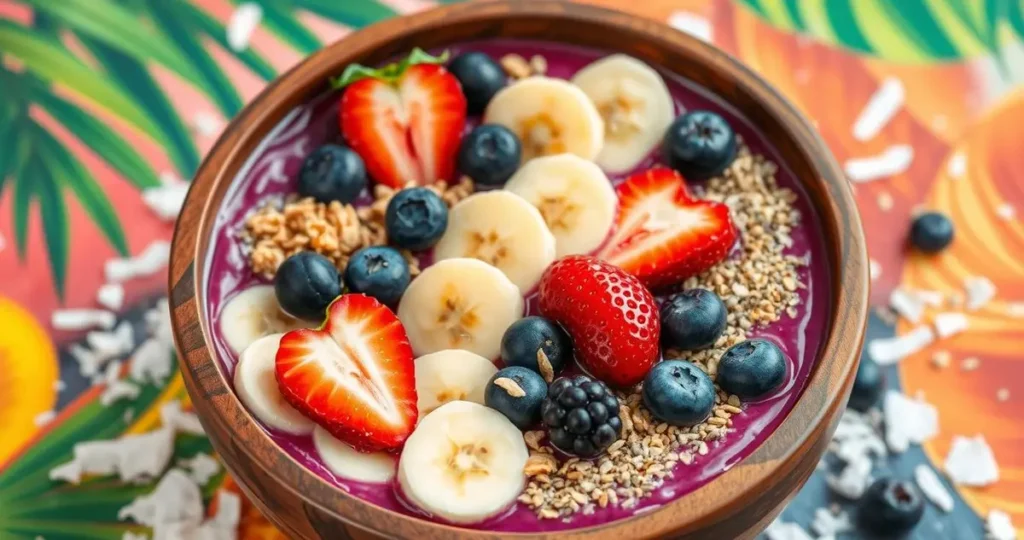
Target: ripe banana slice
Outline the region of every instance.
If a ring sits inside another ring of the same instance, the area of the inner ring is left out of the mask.
[[[615,54],[596,61],[582,69],[573,77],[572,82],[586,93],[595,105],[603,120],[604,130],[604,144],[595,161],[609,173],[621,173],[634,169],[660,143],[674,116],[673,101],[664,80],[654,69],[641,61],[623,54]]]
[[[556,249],[555,239],[538,210],[523,198],[504,190],[496,190],[472,195],[456,204],[450,211],[448,227],[433,251],[435,260],[467,257],[481,260],[501,270],[524,294],[533,288],[539,280],[543,272],[555,259]]]
[[[405,329],[415,355],[421,356],[447,349],[464,349],[489,359],[497,358],[500,351],[500,341],[506,329],[524,314],[524,301],[519,289],[499,270],[477,259],[465,258],[454,258],[440,261],[426,268],[408,287],[400,303],[397,314]]]
[[[608,178],[596,164],[572,154],[561,154],[536,158],[522,166],[506,184],[505,189],[522,197],[539,210],[556,242],[556,256],[590,253],[599,247],[607,236],[616,215],[617,197]]]
[[[484,404],[484,391],[491,378],[498,370],[490,360],[472,352],[458,349],[447,349],[416,358],[414,365],[419,417],[422,418],[440,406],[451,401],[469,401]]]
[[[425,417],[407,440],[399,461],[398,478],[402,489],[411,502],[434,516],[456,523],[472,523],[481,521],[497,514],[515,502],[524,486],[525,477],[523,472],[528,456],[522,433],[502,414],[483,405],[464,401],[453,401],[440,407]]]
[[[522,79],[504,88],[493,97],[486,110],[483,122],[503,125],[518,135],[522,143],[522,158],[523,162],[538,156],[565,153],[571,153],[592,161],[602,149],[605,130],[600,114],[586,94],[579,88],[564,80],[540,76],[534,76]]]
[[[274,333],[282,333],[295,329],[307,327],[308,325],[284,313],[277,302],[273,285],[256,285],[237,294],[222,308],[219,319],[221,333],[228,346],[238,355],[258,338]]]
[[[243,405],[258,419],[268,427],[284,432],[299,435],[307,434],[313,431],[314,423],[288,404],[281,395],[275,375],[275,359],[282,334],[278,333],[261,337],[252,342],[241,354],[235,367],[234,382],[236,393]]]
[[[398,460],[395,455],[383,452],[362,453],[356,450],[350,446],[334,437],[324,428],[317,426],[313,431],[313,438],[314,446],[328,469],[338,477],[368,483],[387,483],[394,477]]]

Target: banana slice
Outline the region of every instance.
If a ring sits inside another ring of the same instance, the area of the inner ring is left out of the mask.
[[[419,415],[421,419],[440,406],[451,401],[469,401],[484,404],[484,391],[491,377],[498,371],[490,360],[472,352],[458,349],[447,349],[419,357],[415,361],[415,376]]]
[[[499,513],[514,503],[524,487],[525,477],[523,472],[528,456],[522,433],[503,415],[483,405],[464,401],[453,401],[440,407],[425,417],[407,440],[399,461],[398,477],[402,490],[412,503],[433,515],[454,523],[472,523],[484,520]]]
[[[504,88],[493,97],[485,112],[483,123],[494,123],[504,125],[518,135],[522,143],[522,158],[523,162],[538,156],[565,153],[571,153],[592,161],[601,150],[605,131],[601,117],[593,103],[581,89],[564,80],[540,76],[535,76],[522,79]]]
[[[256,285],[237,294],[222,308],[219,319],[221,333],[228,346],[238,355],[258,338],[275,333],[281,333],[308,326],[307,324],[289,316],[282,311],[277,301],[273,285]]]
[[[556,242],[556,256],[590,253],[599,247],[607,235],[615,218],[617,198],[608,178],[596,164],[572,154],[561,154],[533,159],[517,171],[507,183],[505,189],[522,197],[539,210]]]
[[[408,287],[400,303],[397,314],[405,329],[415,355],[421,356],[447,349],[464,349],[489,359],[497,358],[500,351],[500,341],[506,329],[524,314],[524,301],[519,289],[499,270],[477,259],[455,258],[440,261],[426,268]]]
[[[234,373],[234,384],[237,396],[250,413],[270,428],[291,434],[304,435],[313,431],[314,423],[288,404],[280,393],[275,375],[275,359],[282,334],[278,333],[261,337],[252,342],[241,354]]]
[[[555,260],[556,242],[539,211],[523,198],[507,191],[496,190],[472,195],[456,204],[450,211],[447,229],[433,251],[435,260],[469,257],[481,260],[501,270],[524,294],[533,288],[539,280],[544,270]]]
[[[317,426],[313,431],[313,438],[314,446],[328,469],[338,477],[368,483],[387,483],[395,476],[397,456],[384,452],[376,452],[366,453],[360,452],[334,437],[324,428]]]
[[[673,101],[664,80],[654,69],[641,61],[623,54],[615,54],[594,62],[582,69],[573,77],[572,82],[586,93],[595,105],[603,120],[604,130],[604,144],[595,161],[609,173],[621,173],[634,169],[660,143],[674,116]]]

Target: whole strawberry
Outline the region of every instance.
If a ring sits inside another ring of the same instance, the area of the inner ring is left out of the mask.
[[[572,337],[578,362],[591,374],[606,383],[619,387],[628,387],[640,383],[659,357],[660,319],[654,298],[638,279],[617,267],[590,256],[568,256],[553,263],[544,273],[539,284],[539,308],[542,315],[560,323]]]

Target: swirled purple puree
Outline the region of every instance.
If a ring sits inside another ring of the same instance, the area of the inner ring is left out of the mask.
[[[767,337],[776,341],[791,360],[790,378],[783,389],[765,401],[746,404],[744,413],[734,416],[732,428],[725,440],[714,442],[708,455],[698,456],[692,465],[678,465],[660,488],[631,509],[609,507],[588,515],[578,513],[566,520],[540,520],[523,504],[474,528],[523,532],[559,530],[597,525],[653,510],[695,490],[752,453],[779,424],[792,407],[805,386],[820,347],[831,297],[825,250],[817,215],[793,176],[761,133],[734,109],[682,77],[664,74],[678,109],[711,108],[725,117],[754,152],[766,155],[779,164],[778,183],[795,190],[799,196],[796,206],[804,218],[800,226],[792,232],[793,244],[788,253],[808,256],[811,263],[801,276],[808,287],[800,290],[801,301],[796,318],[785,318],[767,327],[751,331],[750,337]],[[237,235],[246,214],[269,196],[281,196],[295,191],[295,177],[305,155],[321,143],[340,140],[337,117],[338,95],[331,93],[291,112],[266,138],[239,173],[218,214],[205,275],[206,313],[221,367],[230,381],[236,357],[226,345],[216,323],[220,310],[233,295],[262,281],[250,272]],[[405,514],[426,517],[402,502],[395,486],[362,483],[339,479],[326,469],[313,448],[311,438],[282,435],[268,430],[269,435],[292,457],[337,487],[376,505]],[[600,51],[546,43],[514,41],[491,41],[452,48],[453,53],[463,50],[481,50],[498,58],[511,51],[523,55],[542,54],[548,59],[548,75],[567,79],[586,64],[606,54]],[[648,168],[654,161],[653,157],[638,168]],[[535,312],[534,302],[528,302],[528,311]],[[613,176],[616,182],[628,175]]]

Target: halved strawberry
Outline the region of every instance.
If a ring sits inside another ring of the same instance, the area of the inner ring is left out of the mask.
[[[276,358],[276,378],[282,394],[288,403],[341,440],[362,451],[390,450],[399,448],[413,431],[418,416],[412,351],[403,327],[393,312],[373,298],[362,294],[346,294],[334,301],[327,310],[327,321],[318,329],[302,329],[289,332],[282,336]]]
[[[607,244],[599,251],[598,256],[636,276],[648,287],[653,289],[671,286],[708,269],[725,258],[736,240],[736,230],[731,220],[728,207],[723,204],[694,198],[688,191],[683,177],[673,170],[662,167],[657,167],[633,175],[616,188],[620,206],[614,231]]]
[[[466,114],[466,100],[458,80],[437,62],[443,62],[444,57],[433,57],[418,51],[402,62],[376,70],[355,65],[343,75],[336,86],[347,86],[342,97],[339,118],[342,133],[347,142],[363,158],[370,176],[377,182],[399,189],[411,180],[422,185],[442,180],[453,182],[456,155],[462,138]]]

